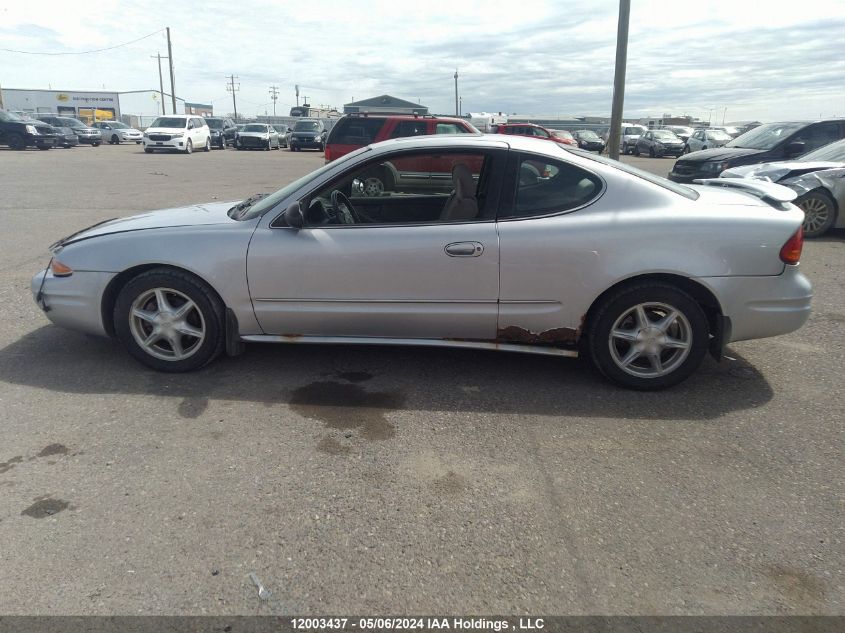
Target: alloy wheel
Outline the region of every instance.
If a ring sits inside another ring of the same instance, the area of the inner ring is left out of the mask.
[[[679,367],[688,356],[692,343],[692,329],[687,318],[682,312],[670,305],[663,303],[650,302],[636,304],[618,317],[611,328],[608,343],[612,360],[620,369],[629,374],[641,378],[655,378],[669,374]]]
[[[818,232],[830,222],[831,210],[825,201],[816,197],[811,197],[802,201],[798,206],[804,211],[805,217],[803,223],[803,231],[808,234],[814,235]]]
[[[206,337],[206,325],[202,313],[198,307],[186,294],[170,288],[154,288],[141,293],[132,304],[129,316],[131,334],[139,346],[147,353],[156,358],[168,361],[179,361],[190,357],[198,351]]]

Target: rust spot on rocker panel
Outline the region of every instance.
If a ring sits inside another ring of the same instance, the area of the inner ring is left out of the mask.
[[[496,341],[501,342],[524,344],[544,344],[548,345],[565,344],[570,345],[576,343],[580,337],[580,329],[568,328],[555,328],[539,332],[532,332],[524,328],[516,326],[510,326],[498,330]]]

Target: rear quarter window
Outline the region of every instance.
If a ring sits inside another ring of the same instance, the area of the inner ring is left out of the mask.
[[[342,119],[336,123],[330,133],[328,141],[331,144],[364,146],[374,143],[378,134],[384,125],[385,119],[367,118],[354,118]]]

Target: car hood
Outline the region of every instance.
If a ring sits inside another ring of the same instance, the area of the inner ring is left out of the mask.
[[[743,166],[731,168],[722,173],[722,177],[749,177],[767,179],[776,182],[788,177],[794,177],[813,172],[845,167],[845,162],[830,162],[818,161],[814,162],[800,161],[779,161],[777,162]]]
[[[300,136],[306,136],[315,137],[320,135],[321,133],[320,132],[310,131],[295,131],[294,129],[293,134]]]
[[[263,137],[268,135],[270,133],[266,132],[259,132],[251,131],[249,132],[239,132],[238,135],[242,137]]]
[[[152,211],[124,218],[106,220],[71,235],[51,245],[51,250],[55,250],[68,244],[104,235],[134,231],[191,226],[237,223],[226,214],[230,208],[239,202],[232,202],[218,202]]]
[[[683,158],[684,162],[693,162],[720,161],[763,153],[767,150],[744,148],[719,147],[715,148],[697,151],[688,154]]]
[[[186,128],[167,128],[155,127],[157,128],[150,127],[152,128],[147,128],[146,133],[149,134],[170,134],[183,133],[187,132]]]

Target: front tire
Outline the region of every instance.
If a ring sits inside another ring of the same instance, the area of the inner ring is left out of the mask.
[[[836,218],[835,202],[824,190],[813,190],[795,200],[794,204],[804,211],[803,232],[805,237],[810,238],[820,237],[834,225]]]
[[[17,134],[11,134],[8,139],[8,146],[13,150],[20,151],[26,149],[26,143],[24,139],[21,135]]]
[[[177,373],[199,369],[211,361],[224,350],[224,305],[209,286],[197,278],[185,272],[163,268],[158,268],[140,274],[124,286],[118,296],[113,315],[116,334],[129,353],[140,362],[159,371]]]
[[[152,154],[154,150],[151,148],[145,147],[144,150],[144,152],[148,154]]]
[[[120,141],[117,135],[112,135],[110,142],[112,144],[116,144],[116,145],[120,144]]]
[[[697,302],[685,292],[669,284],[658,282],[643,282],[623,288],[607,296],[597,308],[588,332],[588,349],[594,365],[607,378],[618,385],[639,390],[657,390],[674,386],[687,378],[698,368],[706,353],[709,342],[709,330],[706,316]]]
[[[633,154],[635,157],[639,157],[640,155],[639,145],[635,145],[633,150]]]
[[[211,150],[211,142],[209,137],[207,137],[206,140],[204,150],[206,152],[210,152]]]
[[[185,153],[190,155],[193,151],[193,147],[191,139],[188,139],[186,144]]]

